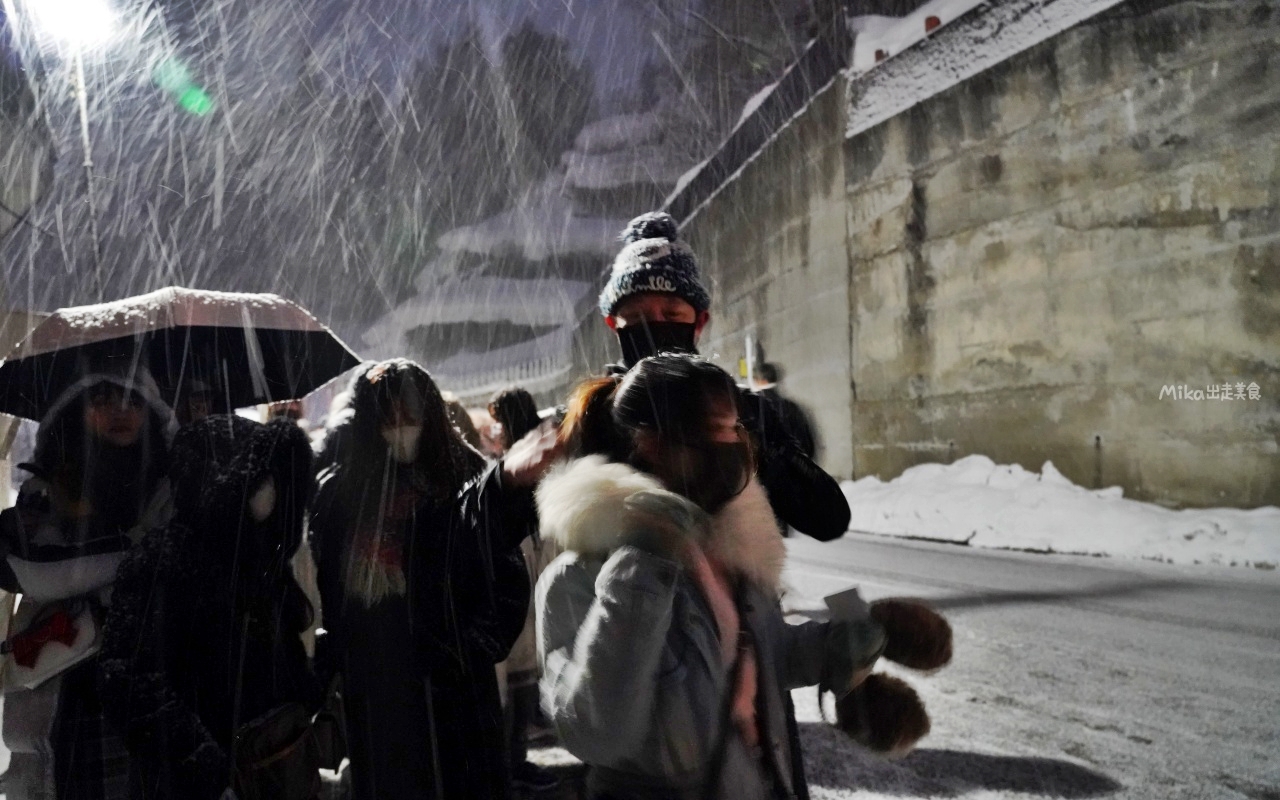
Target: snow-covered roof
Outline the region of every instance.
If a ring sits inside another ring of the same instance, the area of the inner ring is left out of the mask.
[[[574,150],[586,154],[593,154],[618,150],[659,141],[663,135],[663,118],[655,108],[644,112],[623,114],[605,118],[584,126],[575,138]]]
[[[1118,4],[1121,0],[1000,0],[978,4],[968,0],[935,0],[902,21],[902,27],[891,26],[868,30],[871,51],[879,40],[887,47],[906,47],[901,53],[862,73],[857,64],[853,65],[846,135],[852,137],[894,117],[936,95]],[[923,21],[917,16],[944,15],[952,23],[926,39],[910,39],[918,33],[923,36]]]
[[[364,340],[375,353],[395,353],[404,348],[404,337],[408,331],[426,325],[471,322],[479,323],[504,321],[532,327],[567,326],[572,330],[578,319],[577,306],[594,287],[583,281],[549,279],[530,280],[493,277],[452,279],[437,287],[426,290],[398,306],[375,323],[364,335]]]
[[[677,150],[662,143],[651,143],[603,153],[590,153],[571,151],[562,157],[568,182],[578,188],[594,190],[610,189],[642,184],[672,185],[690,166],[691,159]]]
[[[567,178],[562,174],[552,174],[513,207],[480,222],[452,229],[438,239],[437,246],[447,253],[466,252],[492,256],[518,256],[530,261],[542,261],[554,255],[581,254],[609,256],[617,249],[617,233],[625,227],[626,219],[576,215],[570,199],[563,194]]]

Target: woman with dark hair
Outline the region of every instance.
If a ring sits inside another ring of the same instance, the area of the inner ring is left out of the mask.
[[[559,783],[556,774],[528,760],[528,733],[538,714],[538,673],[536,653],[536,622],[531,602],[524,627],[507,658],[501,665],[506,687],[505,707],[511,771],[513,786],[524,794],[536,794],[553,790]],[[531,394],[523,388],[512,386],[499,391],[489,402],[487,410],[496,422],[500,435],[499,449],[504,453],[540,425],[541,421],[536,404]],[[536,580],[559,551],[536,535],[522,541],[521,550],[532,580]]]
[[[496,393],[489,403],[487,409],[489,413],[502,428],[503,450],[509,449],[518,441],[537,427],[541,422],[536,403],[528,391],[519,387],[509,387]]]
[[[119,365],[103,364],[66,389],[50,408],[40,426],[32,463],[18,465],[33,475],[22,485],[15,507],[0,514],[0,541],[5,555],[2,588],[23,595],[7,641],[4,739],[13,754],[4,789],[10,798],[47,797],[63,800],[131,797],[129,759],[123,740],[104,717],[97,684],[98,635],[119,564],[150,528],[166,523],[171,513],[166,473],[173,418],[146,370],[127,360]]]
[[[803,778],[794,772],[784,697],[789,689],[816,684],[843,695],[870,669],[884,645],[884,633],[872,619],[793,625],[784,622],[776,599],[785,550],[764,492],[754,477],[753,447],[738,418],[737,391],[728,373],[691,355],[664,355],[644,359],[621,380],[597,379],[576,395],[562,431],[579,458],[549,475],[537,491],[542,534],[567,550],[545,572],[537,587],[538,649],[543,672],[542,701],[567,749],[589,765],[588,792],[592,798],[787,798],[804,794]]]
[[[490,465],[463,441],[450,421],[440,392],[425,369],[401,358],[367,366],[353,379],[348,407],[338,415],[323,444],[333,458],[318,476],[318,493],[311,521],[311,544],[317,565],[325,636],[316,648],[319,671],[341,674],[354,795],[358,799],[507,797],[501,710],[494,666],[505,657],[524,623],[530,585],[518,544],[533,528],[532,484],[541,476],[548,453],[518,451],[504,464]],[[502,507],[490,500],[502,495]]]

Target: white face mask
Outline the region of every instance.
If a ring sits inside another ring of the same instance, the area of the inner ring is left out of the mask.
[[[393,458],[400,463],[405,464],[411,463],[416,459],[422,428],[419,424],[418,426],[405,426],[383,429],[381,434],[387,444]]]

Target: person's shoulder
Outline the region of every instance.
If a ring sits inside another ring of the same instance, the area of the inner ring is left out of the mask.
[[[599,574],[604,562],[603,558],[597,555],[589,555],[572,551],[562,553],[552,560],[542,572],[538,582],[540,593],[550,593],[558,590],[567,591],[584,588],[593,589],[596,578]]]

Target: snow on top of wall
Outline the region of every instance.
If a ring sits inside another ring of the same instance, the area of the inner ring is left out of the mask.
[[[947,10],[933,12],[941,16],[949,14],[954,23],[917,46],[909,46],[897,57],[859,75],[856,65],[851,71],[849,114],[845,137],[852,137],[900,114],[914,106],[1118,4],[1122,0],[1014,0],[986,5],[970,14],[959,11],[969,0],[935,0],[919,10],[923,11],[936,4]]]
[[[616,249],[617,232],[625,227],[626,220],[606,217],[578,216],[564,190],[566,179],[563,174],[553,174],[544,180],[512,208],[477,223],[452,229],[437,239],[437,246],[446,253],[468,252],[493,256],[516,255],[530,261],[542,261],[554,255],[573,254],[611,255]]]
[[[574,150],[586,154],[595,154],[614,151],[645,144],[652,144],[662,139],[664,130],[664,119],[656,108],[643,112],[617,115],[596,121],[583,127],[575,138]]]
[[[678,178],[674,187],[665,200],[663,207],[667,207],[671,203],[673,198],[679,195],[685,188],[701,171],[706,166],[710,158],[701,161],[689,169]]]
[[[735,128],[739,126],[759,108],[773,91],[777,88],[779,82],[775,81],[765,86],[753,95],[745,102],[741,113],[738,120],[735,124]]]
[[[531,326],[575,326],[578,318],[577,305],[594,287],[583,281],[549,279],[529,280],[510,278],[481,277],[451,280],[423,292],[399,305],[373,325],[362,338],[376,352],[403,353],[405,333],[423,325],[469,322],[483,323],[504,321]]]
[[[610,189],[642,184],[672,185],[689,169],[690,159],[678,150],[663,143],[648,143],[606,153],[568,152],[561,158],[566,170],[566,179],[574,187],[593,190]]]
[[[863,72],[907,49],[988,0],[931,0],[904,17],[893,17],[874,15],[853,17],[848,20],[850,30],[857,34],[851,66],[851,74]]]
[[[959,542],[981,547],[1140,558],[1187,564],[1275,566],[1280,563],[1280,508],[1269,507],[1247,510],[1224,508],[1175,510],[1124,498],[1121,487],[1092,490],[1076,486],[1047,461],[1038,475],[1017,465],[999,465],[983,455],[972,455],[950,464],[925,464],[910,468],[889,483],[870,477],[842,485],[852,511],[851,530],[885,535]]]

